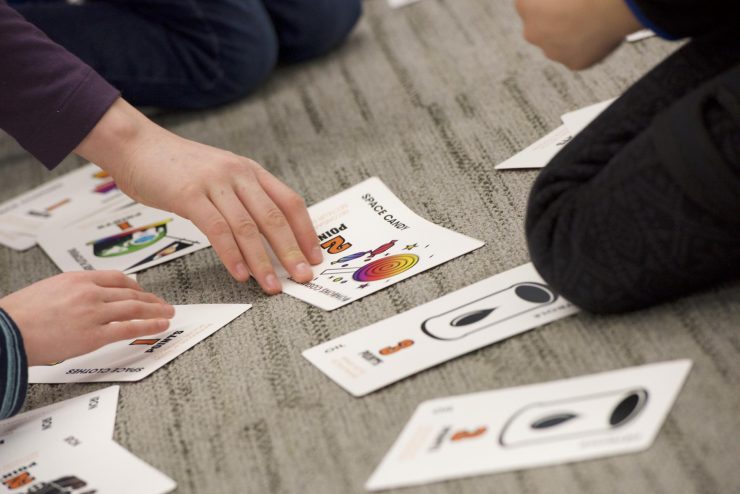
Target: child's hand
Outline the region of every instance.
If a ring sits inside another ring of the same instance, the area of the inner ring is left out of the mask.
[[[627,35],[642,28],[626,4],[625,0],[516,0],[516,7],[524,25],[524,36],[526,40],[542,49],[547,57],[561,63],[574,70],[584,69],[600,61],[617,48]]]
[[[91,352],[112,342],[159,333],[169,328],[169,319],[174,316],[174,308],[153,294],[144,292],[138,284],[120,272],[114,271],[87,271],[61,274],[41,281],[0,299],[0,308],[6,311],[15,322],[22,335],[28,360],[30,366],[49,364]]]

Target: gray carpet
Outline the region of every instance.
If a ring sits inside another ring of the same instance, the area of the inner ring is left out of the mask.
[[[654,39],[622,48],[602,66],[576,74],[547,60],[520,39],[520,25],[509,0],[427,0],[394,12],[381,0],[368,0],[365,17],[346,46],[317,62],[281,69],[262,90],[245,101],[214,111],[160,115],[157,120],[175,132],[258,159],[313,203],[373,175],[378,175],[414,210],[431,221],[486,241],[486,247],[329,314],[288,296],[265,297],[253,284],[243,286],[231,281],[212,250],[202,251],[140,274],[141,284],[176,304],[250,302],[253,310],[142,382],[123,385],[114,439],[179,482],[178,493],[358,493],[419,402],[431,398],[545,381],[674,358],[692,358],[696,366],[653,447],[643,453],[562,466],[460,480],[404,490],[409,493],[740,493],[740,362],[740,284],[726,286],[653,309],[618,317],[576,316],[469,354],[361,399],[352,398],[302,358],[300,351],[528,261],[522,226],[528,190],[537,174],[533,171],[494,172],[493,166],[559,124],[559,114],[617,95],[676,46]],[[6,137],[0,139],[0,199],[8,198],[83,163],[71,157],[51,175]],[[0,294],[56,273],[56,269],[38,248],[21,254],[0,247]],[[102,385],[36,385],[31,388],[27,409],[79,395]]]

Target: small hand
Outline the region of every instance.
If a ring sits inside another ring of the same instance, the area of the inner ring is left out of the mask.
[[[169,319],[174,316],[174,308],[158,297],[145,291],[134,281],[117,271],[87,271],[61,274],[36,283],[0,299],[0,307],[7,312],[17,325],[22,335],[29,365],[49,364],[91,352],[112,342],[159,333],[169,328]]]
[[[584,69],[600,61],[617,48],[626,35],[643,28],[623,0],[516,0],[516,7],[524,25],[524,36],[526,40],[542,49],[547,57],[561,63],[574,70]]]
[[[125,193],[143,204],[173,212],[192,221],[206,235],[224,264],[235,279],[245,281],[252,275],[267,293],[278,293],[281,286],[262,240],[263,235],[290,276],[297,282],[309,281],[313,276],[310,264],[319,264],[323,256],[303,198],[253,160],[182,138],[154,124],[120,98],[78,148],[77,152],[107,170]]]

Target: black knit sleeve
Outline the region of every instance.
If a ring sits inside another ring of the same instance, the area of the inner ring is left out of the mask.
[[[530,195],[526,226],[531,258],[544,279],[571,302],[587,310],[601,313],[628,311],[670,300],[701,288],[740,276],[740,95],[740,64],[740,49],[740,42],[726,49],[691,43],[660,65],[627,92],[555,157],[538,178]]]
[[[711,32],[719,26],[733,27],[738,30],[740,23],[740,1],[736,0],[624,0],[641,23],[663,37],[670,39],[699,36]]]
[[[28,372],[26,356],[21,335],[13,320],[0,308],[0,372],[0,420],[9,417],[19,412],[25,399],[28,381]]]

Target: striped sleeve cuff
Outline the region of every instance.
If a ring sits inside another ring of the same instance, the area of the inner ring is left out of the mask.
[[[28,371],[27,360],[21,334],[15,323],[6,312],[0,309],[0,372],[0,420],[9,417],[19,412],[24,403],[28,384]]]

